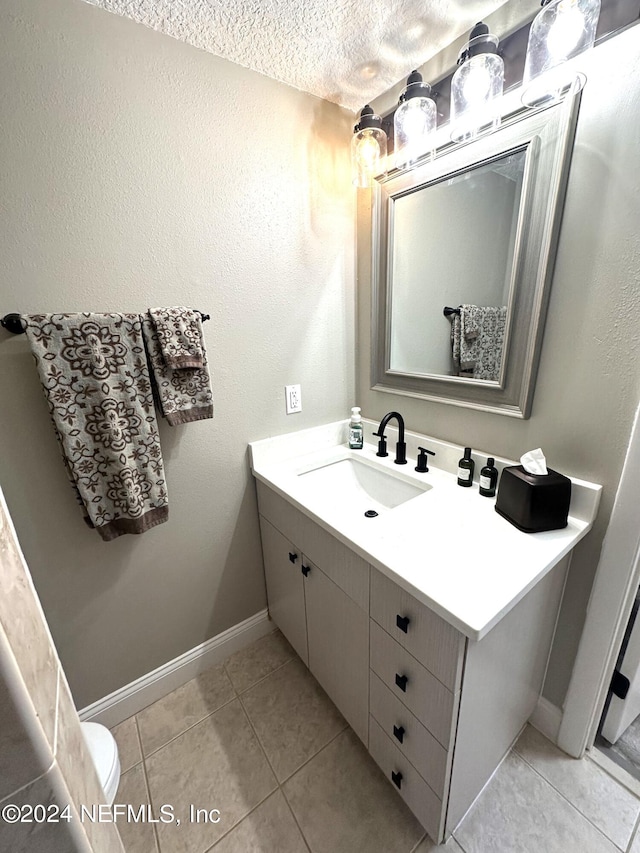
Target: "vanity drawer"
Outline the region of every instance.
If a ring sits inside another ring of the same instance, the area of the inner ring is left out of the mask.
[[[382,729],[392,742],[409,760],[437,795],[443,797],[447,768],[447,751],[405,706],[382,682],[374,672],[370,673],[370,712]]]
[[[383,683],[418,719],[436,738],[447,749],[451,741],[455,715],[459,698],[459,693],[454,694],[374,622],[370,619],[370,665]]]
[[[421,777],[409,761],[388,738],[374,719],[370,717],[369,747],[370,753],[387,778],[394,786],[407,805],[434,840],[439,840],[443,809],[442,802]]]
[[[344,545],[333,536],[258,480],[256,484],[260,514],[290,540],[363,610],[369,613],[369,564],[357,554]]]
[[[395,583],[376,570],[371,571],[371,587],[370,616],[451,690],[455,692],[460,686],[465,645],[465,636]]]

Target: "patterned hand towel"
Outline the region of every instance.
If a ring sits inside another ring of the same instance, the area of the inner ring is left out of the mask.
[[[166,366],[171,369],[200,368],[204,366],[202,323],[199,313],[189,308],[175,308],[166,308],[150,309],[149,314],[154,325],[160,347]]]
[[[199,333],[199,348],[202,359],[202,367],[198,368],[185,367],[174,369],[167,362],[163,353],[161,336],[152,315],[160,311],[191,312],[190,309],[176,308],[172,309],[157,309],[142,316],[142,326],[152,378],[155,388],[157,405],[168,423],[172,426],[213,417],[213,401],[201,320],[198,315],[196,323]]]
[[[501,369],[507,309],[503,307],[484,307],[472,305],[460,305],[459,315],[452,315],[452,357],[458,375],[483,380],[498,381]]]
[[[168,501],[158,432],[139,314],[61,314],[25,315],[26,332],[37,366],[70,480],[89,526],[95,528],[104,540],[111,540],[128,533],[140,534],[168,519]]]

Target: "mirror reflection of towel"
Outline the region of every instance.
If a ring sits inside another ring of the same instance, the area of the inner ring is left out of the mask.
[[[486,307],[471,305],[460,305],[458,314],[451,314],[452,326],[451,334],[452,354],[456,375],[482,380],[495,381],[499,379],[501,367],[507,311],[506,307]]]

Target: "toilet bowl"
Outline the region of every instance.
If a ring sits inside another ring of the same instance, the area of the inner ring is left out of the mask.
[[[101,724],[89,722],[81,722],[81,728],[95,767],[108,804],[112,805],[118,788],[120,777],[120,764],[116,742],[110,731]]]

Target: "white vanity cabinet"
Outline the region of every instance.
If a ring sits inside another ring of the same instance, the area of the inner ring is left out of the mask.
[[[416,458],[418,447],[430,446],[437,454],[437,464],[424,473],[377,455],[375,443],[353,451],[345,442],[348,422],[341,421],[251,443],[251,468],[256,479],[270,614],[369,750],[373,758],[436,843],[445,840],[458,825],[510,749],[538,704],[572,550],[594,525],[602,486],[573,478],[567,528],[529,535],[518,530],[495,512],[494,502],[457,486],[458,446],[404,430],[408,456]],[[379,423],[366,421],[367,430],[376,431]]]
[[[260,520],[269,610],[275,622],[362,741],[368,744],[369,638],[368,595],[369,567],[364,561],[276,495],[258,484]]]
[[[494,772],[534,710],[541,689],[563,587],[568,557],[538,582],[481,641],[472,640],[273,491],[258,480],[257,487],[269,609],[273,619],[366,746],[372,756],[435,842],[440,842],[450,835]]]

